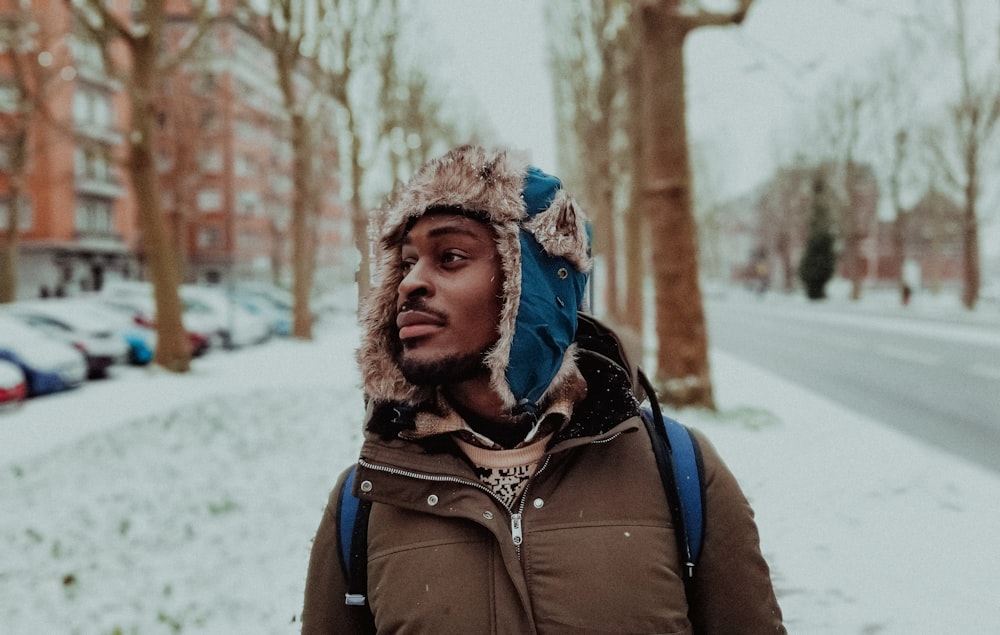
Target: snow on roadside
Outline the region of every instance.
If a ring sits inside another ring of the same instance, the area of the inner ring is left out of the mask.
[[[335,476],[358,455],[362,411],[352,359],[357,333],[352,323],[341,321],[316,344],[286,341],[202,360],[185,395],[174,390],[150,392],[172,377],[127,386],[138,394],[120,395],[130,408],[113,408],[118,422],[96,420],[109,415],[98,392],[114,383],[84,386],[77,395],[81,403],[61,416],[74,420],[78,414],[97,430],[34,457],[25,447],[17,460],[0,463],[0,531],[0,633],[257,633],[296,632],[309,546]],[[39,416],[40,399],[0,422],[2,434]],[[80,409],[96,407],[99,417]]]
[[[827,634],[861,633],[900,634],[940,632],[1000,633],[1000,616],[995,607],[1000,594],[1000,552],[994,546],[1000,531],[1000,475],[954,457],[732,357],[714,351],[712,363],[721,414],[713,416],[685,411],[676,416],[706,432],[741,482],[755,508],[762,541],[790,633]]]
[[[0,633],[296,633],[309,546],[332,483],[340,470],[355,459],[360,442],[361,403],[353,352],[359,338],[353,319],[343,316],[321,328],[316,343],[280,341],[234,353],[216,353],[196,362],[194,373],[184,377],[129,372],[61,396],[31,401],[18,411],[0,415]],[[1000,554],[992,544],[1000,529],[1000,476],[941,453],[730,356],[714,352],[712,362],[720,415],[679,412],[676,417],[705,431],[739,478],[756,509],[761,535],[790,633],[1000,633],[995,599],[1000,596]]]

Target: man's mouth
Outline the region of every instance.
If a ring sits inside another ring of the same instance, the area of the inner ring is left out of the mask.
[[[399,330],[399,336],[400,340],[407,340],[427,336],[441,329],[444,325],[444,320],[436,315],[422,311],[412,310],[408,310],[398,314],[396,324]]]

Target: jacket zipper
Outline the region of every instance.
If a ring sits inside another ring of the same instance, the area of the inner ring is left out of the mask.
[[[513,541],[515,547],[518,560],[520,561],[521,557],[521,546],[523,542],[523,514],[528,496],[529,489],[531,488],[532,480],[539,474],[545,470],[552,456],[547,454],[542,464],[535,472],[527,482],[519,500],[518,508],[515,513],[511,508],[511,526]]]
[[[429,475],[372,463],[360,458],[358,463],[366,468],[381,472],[425,481],[454,483],[472,486],[484,492],[497,502],[510,513],[512,539],[519,561],[521,556],[521,545],[523,541],[523,529],[522,525],[523,513],[526,503],[528,490],[531,483],[530,478],[521,496],[517,511],[513,511],[513,506],[509,507],[489,488],[482,484],[466,479],[442,475]],[[533,478],[543,471],[549,463],[551,455],[547,455],[542,464],[532,477]]]

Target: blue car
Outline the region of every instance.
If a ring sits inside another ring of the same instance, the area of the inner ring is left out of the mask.
[[[74,388],[82,384],[87,375],[87,360],[81,352],[69,345],[47,337],[36,330],[9,316],[0,315],[0,358],[12,363],[21,369],[26,379],[28,396],[33,397]]]

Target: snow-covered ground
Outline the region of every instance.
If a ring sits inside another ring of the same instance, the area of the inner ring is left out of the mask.
[[[214,353],[197,361],[189,376],[130,368],[66,394],[31,401],[17,410],[0,413],[0,633],[15,635],[43,633],[263,633],[296,633],[310,542],[335,476],[355,458],[360,442],[361,405],[353,353],[359,332],[347,312],[322,322],[314,342],[278,341],[242,351]],[[741,480],[756,509],[763,542],[790,633],[1000,633],[1000,565],[1000,475],[951,457],[716,350],[712,360],[719,415],[683,411],[678,418],[705,430]]]

